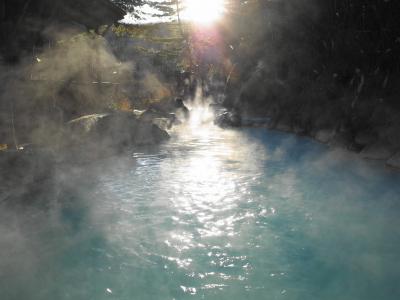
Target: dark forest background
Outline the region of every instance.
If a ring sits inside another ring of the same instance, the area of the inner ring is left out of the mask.
[[[395,1],[380,0],[370,1],[348,1],[263,1],[257,1],[248,5],[237,18],[233,18],[229,28],[236,28],[232,31],[240,34],[231,41],[239,50],[232,52],[232,59],[237,65],[240,79],[232,86],[230,99],[235,99],[233,105],[243,106],[251,112],[270,115],[277,124],[284,128],[308,133],[323,128],[333,129],[344,134],[340,138],[354,141],[357,135],[363,132],[378,136],[387,142],[396,144],[399,121],[399,79],[400,21],[397,16],[400,11],[400,4]]]
[[[13,122],[23,140],[32,141],[32,132],[48,122],[61,123],[82,115],[117,108],[145,108],[155,101],[164,101],[177,95],[191,95],[182,91],[182,81],[189,78],[192,85],[200,82],[212,93],[225,93],[223,97],[215,97],[218,104],[244,117],[269,117],[270,127],[318,137],[321,141],[330,140],[358,152],[368,145],[379,143],[387,148],[396,149],[400,147],[399,59],[400,41],[400,2],[387,0],[351,0],[341,1],[291,0],[228,0],[226,17],[217,24],[213,37],[205,35],[200,39],[195,38],[197,29],[187,24],[177,23],[140,26],[117,24],[127,11],[137,16],[138,6],[146,4],[160,9],[160,15],[176,17],[183,4],[179,1],[158,2],[141,0],[81,1],[18,0],[1,2],[1,45],[3,78],[0,123],[2,144],[11,143],[10,128]],[[69,57],[72,61],[58,60],[56,64],[63,75],[51,84],[50,79],[56,57]],[[199,54],[216,45],[214,37],[218,37],[218,54],[211,59]],[[70,55],[76,48],[85,49],[79,61],[76,55]],[[47,59],[50,63],[45,67],[41,63]],[[89,82],[108,83],[95,86]],[[32,84],[29,78],[41,79]],[[214,90],[209,87],[221,82]]]

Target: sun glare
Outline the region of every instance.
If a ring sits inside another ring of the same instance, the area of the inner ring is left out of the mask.
[[[224,0],[184,0],[183,5],[182,18],[187,21],[192,22],[204,24],[210,24],[216,21],[221,18],[224,12]]]

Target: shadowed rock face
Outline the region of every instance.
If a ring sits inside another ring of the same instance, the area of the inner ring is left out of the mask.
[[[151,122],[161,128],[169,128],[173,125],[181,124],[186,121],[190,118],[190,112],[188,108],[184,104],[182,99],[178,98],[174,100],[172,99],[158,103],[152,104],[147,110],[140,114],[140,120],[143,121]]]
[[[289,131],[315,138],[319,142],[359,152],[364,149],[361,156],[372,159],[386,160],[396,151],[400,149],[399,67],[399,18],[397,17],[400,6],[400,1],[351,1],[351,6],[342,1],[326,1],[302,0],[298,1],[249,1],[232,20],[226,35],[235,49],[227,53],[235,64],[235,75],[226,87],[226,96],[223,103],[224,107],[233,107],[250,118],[271,117],[268,127],[284,131]],[[385,35],[377,34],[386,31]]]
[[[387,160],[391,158],[396,151],[397,150],[390,145],[381,143],[376,143],[367,147],[362,150],[361,155],[364,158],[374,160]]]
[[[97,29],[101,26],[115,23],[124,18],[125,12],[108,0],[32,0],[28,1],[22,0],[2,0],[0,6],[0,54],[8,64],[17,64],[25,51],[30,52],[34,46],[41,46],[49,42],[49,37],[44,30],[57,24],[68,24],[68,27],[82,27],[83,30],[90,29]]]
[[[387,166],[392,167],[390,168],[395,168],[400,170],[400,152],[398,152],[390,158],[387,162]]]
[[[214,123],[216,125],[223,128],[232,127],[238,127],[242,126],[242,119],[240,115],[235,111],[230,111],[222,109],[223,110],[217,111],[216,111]]]
[[[169,137],[168,133],[152,123],[138,119],[133,113],[120,112],[109,114],[96,114],[82,117],[68,122],[64,142],[66,147],[70,146],[83,148],[98,152],[109,151],[117,151],[127,147],[149,145],[156,145],[168,139]]]
[[[28,145],[17,149],[0,149],[0,181],[2,185],[0,189],[0,201],[7,200],[7,193],[1,193],[5,190],[18,190],[21,184],[26,185],[28,191],[33,191],[37,184],[51,179],[54,170],[58,163],[67,164],[78,164],[90,162],[96,159],[115,154],[134,146],[153,146],[169,139],[168,133],[152,123],[138,120],[133,113],[114,113],[110,114],[95,114],[82,117],[68,122],[62,136],[62,140],[59,144],[55,143],[52,147]]]
[[[316,133],[315,138],[318,141],[322,143],[328,143],[334,136],[335,132],[333,130],[329,130],[325,129],[326,130],[320,130]]]

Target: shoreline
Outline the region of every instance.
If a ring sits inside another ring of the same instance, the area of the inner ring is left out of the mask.
[[[299,128],[295,128],[281,122],[274,124],[273,125],[272,118],[267,117],[265,118],[256,118],[256,122],[251,118],[243,118],[241,128],[265,128],[269,130],[291,134],[300,137],[308,138],[318,143],[326,146],[332,149],[340,149],[356,155],[361,159],[374,162],[379,163],[389,170],[397,172],[400,172],[400,150],[379,140],[365,145],[358,145],[352,140],[345,140],[343,137],[344,133],[337,132],[333,129],[326,129],[314,130],[309,134]]]

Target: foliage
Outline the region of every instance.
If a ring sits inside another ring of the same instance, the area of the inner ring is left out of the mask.
[[[309,129],[314,127],[346,128],[352,136],[360,130],[372,130],[381,126],[394,126],[400,111],[399,93],[400,55],[400,20],[398,16],[400,5],[399,1],[372,0],[322,1],[313,0],[277,1],[241,1],[237,0],[230,13],[230,19],[223,29],[226,47],[232,44],[232,51],[227,51],[229,59],[234,66],[238,81],[229,81],[227,101],[224,105],[237,107],[255,114],[270,115],[277,121],[286,120],[293,126],[298,126]]]
[[[136,7],[144,4],[149,1],[143,0],[112,0],[112,2],[122,8],[127,11],[131,11]]]
[[[137,56],[131,59],[139,60],[145,58],[152,60],[156,66],[161,67],[163,66],[177,70],[181,64],[182,56],[185,46],[185,41],[180,32],[179,25],[175,23],[171,23],[167,24],[132,25],[120,24],[111,28],[119,40],[125,38],[135,42],[131,47]]]
[[[168,0],[164,1],[150,0],[112,0],[115,4],[122,8],[136,17],[140,17],[136,9],[144,5],[147,5],[154,9],[154,10],[157,13],[148,15],[150,16],[173,16],[176,14],[175,5],[177,0]]]
[[[133,106],[131,100],[127,98],[122,98],[120,99],[115,101],[111,103],[110,102],[109,108],[113,111],[119,111],[128,112],[133,111]]]

